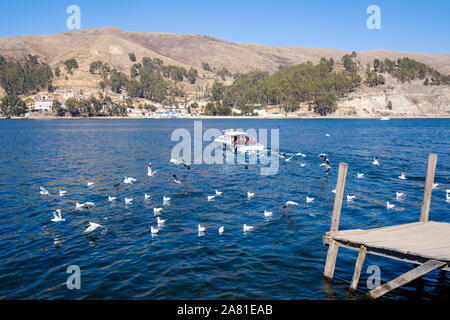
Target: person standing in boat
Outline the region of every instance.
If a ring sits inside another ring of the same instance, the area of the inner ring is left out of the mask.
[[[234,143],[233,141],[234,148],[234,152],[237,153],[237,151],[238,137],[236,136],[234,136]]]

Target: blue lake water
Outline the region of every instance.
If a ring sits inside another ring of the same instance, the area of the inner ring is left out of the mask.
[[[169,163],[172,148],[171,133],[178,128],[194,129],[193,120],[0,120],[0,299],[352,299],[348,292],[357,252],[345,249],[340,250],[332,286],[322,280],[327,249],[320,238],[329,230],[339,161],[347,162],[349,167],[345,194],[357,195],[354,203],[343,205],[340,229],[368,228],[418,221],[428,155],[432,151],[439,155],[435,181],[440,185],[433,191],[430,220],[450,222],[450,203],[445,201],[445,189],[450,189],[450,119],[404,120],[228,120],[203,120],[203,128],[279,129],[281,151],[293,153],[302,152],[308,156],[280,163],[279,172],[272,176],[260,176],[260,165],[251,165],[247,171],[242,165],[193,165],[191,171]],[[382,299],[450,299],[449,274],[437,271],[426,276],[422,282],[403,287],[387,295]],[[369,255],[365,262],[357,294],[366,293],[367,267],[374,264],[380,267],[382,281],[388,281],[413,267],[409,264]],[[66,268],[77,264],[81,270],[81,290],[68,290]],[[150,226],[156,226],[153,207],[164,207],[161,217],[168,220],[155,238],[150,235]],[[329,155],[332,167],[331,175],[325,175],[318,155],[322,151]],[[113,184],[122,181],[124,173],[137,179],[135,183],[116,192]],[[75,202],[94,201],[95,209],[75,211]],[[86,236],[84,231],[89,220],[105,226]],[[64,223],[51,222],[53,210],[62,208]],[[153,177],[146,177],[149,160],[159,172]],[[207,198],[217,189],[223,191],[223,195],[208,203]],[[281,205],[289,199],[298,202],[299,206],[282,209]],[[207,228],[205,235],[199,237],[196,226],[200,223]],[[396,202],[395,191],[406,192],[406,198]],[[409,168],[406,181],[397,178],[404,168]],[[243,233],[243,223],[256,227],[252,232]],[[381,167],[371,165],[373,155],[379,156]],[[173,183],[171,177],[174,173],[183,180],[181,185]],[[42,185],[51,193],[46,198],[38,192]],[[163,195],[171,197],[170,205],[162,206]],[[386,200],[397,205],[393,210],[386,210]],[[273,217],[266,219],[263,215],[264,210],[273,211]],[[124,197],[134,198],[132,205],[125,206]],[[253,199],[247,200],[247,190],[257,193]],[[108,202],[107,195],[119,197],[115,203]],[[58,194],[59,189],[67,190],[67,195],[61,198]],[[364,179],[356,179],[357,172],[365,173]],[[313,203],[306,203],[306,196],[316,198]],[[217,231],[220,226],[226,227],[221,237]],[[86,186],[88,180],[96,183],[92,189]],[[144,192],[152,196],[144,202]]]

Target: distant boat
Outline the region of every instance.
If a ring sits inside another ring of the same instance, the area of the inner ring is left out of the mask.
[[[385,120],[390,120],[390,118],[388,117],[381,117],[380,120],[387,121]]]
[[[236,151],[244,153],[249,152],[256,152],[264,150],[264,145],[256,142],[258,141],[254,140],[251,142],[246,132],[242,131],[236,131],[232,129],[223,130],[224,134],[215,139],[215,141],[222,144],[226,147],[230,149],[234,149],[234,140],[236,137]]]

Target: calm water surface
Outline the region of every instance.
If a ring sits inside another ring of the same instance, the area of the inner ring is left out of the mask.
[[[171,133],[178,127],[193,131],[193,120],[0,120],[0,299],[347,299],[355,298],[347,293],[357,252],[343,249],[339,253],[333,285],[329,287],[322,279],[327,247],[322,244],[321,237],[329,230],[338,163],[343,160],[349,164],[346,193],[356,195],[357,201],[343,206],[340,229],[367,228],[418,221],[428,153],[434,152],[439,154],[435,181],[440,185],[433,191],[430,218],[437,221],[449,221],[450,203],[445,201],[445,189],[450,189],[450,120],[203,120],[203,128],[280,129],[280,150],[287,152],[305,152],[308,157],[280,163],[279,173],[273,176],[260,176],[260,165],[250,166],[248,171],[241,165],[194,165],[190,171],[169,163],[172,148]],[[386,295],[383,299],[449,299],[449,274],[437,271],[417,282]],[[357,293],[366,293],[367,267],[374,264],[380,266],[384,282],[410,269],[412,265],[374,256],[367,256]],[[156,224],[153,208],[162,206],[163,195],[172,197],[170,205],[164,207],[162,217],[168,220],[157,237],[152,237],[148,229]],[[81,290],[67,290],[68,265],[78,265],[81,269]],[[330,156],[333,170],[327,177],[318,156],[323,151]],[[135,177],[138,182],[118,191],[112,185],[123,180],[123,174]],[[82,233],[90,220],[106,227],[89,235]],[[93,201],[97,206],[91,210],[75,211],[75,202]],[[59,223],[51,222],[52,212],[61,207],[66,221]],[[146,166],[150,160],[159,173],[153,178],[146,177]],[[208,203],[206,195],[212,195],[216,189],[223,191],[223,196]],[[281,205],[288,200],[298,201],[300,206],[281,210]],[[207,228],[205,236],[198,237],[197,228],[199,222]],[[395,201],[395,191],[405,192],[408,196],[402,201]],[[184,181],[182,185],[174,184],[170,176],[175,173]],[[39,186],[45,186],[51,194],[47,198],[39,194]],[[409,180],[403,181],[397,178],[407,166]],[[381,167],[371,165],[373,155],[379,155]],[[241,227],[245,223],[256,228],[245,234]],[[385,201],[395,202],[395,209],[387,211]],[[273,217],[265,219],[263,210],[274,211]],[[107,195],[118,196],[118,201],[109,204]],[[134,198],[133,204],[125,206],[124,197]],[[219,237],[217,230],[223,224],[226,233]],[[257,197],[247,200],[247,191],[255,192]],[[67,196],[59,198],[59,189],[67,190]],[[306,196],[315,197],[314,203],[306,204]],[[365,179],[356,179],[357,172],[365,173]],[[87,181],[96,182],[93,188],[86,188]],[[144,193],[152,194],[150,200],[144,202]]]

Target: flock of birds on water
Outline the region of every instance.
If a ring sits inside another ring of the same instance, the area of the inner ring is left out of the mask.
[[[163,207],[156,207],[152,209],[156,220],[156,226],[151,226],[150,230],[151,236],[156,236],[160,231],[162,227],[166,224],[167,220],[160,217],[163,211]],[[295,157],[299,156],[306,158],[305,154],[300,152],[289,156],[285,153],[280,153],[277,149],[275,152],[279,158],[286,162],[290,161]],[[319,165],[326,168],[325,174],[329,174],[331,169],[329,157],[324,152],[318,155],[324,161]],[[90,221],[84,231],[85,235],[91,233],[100,228],[107,229],[100,224]],[[62,215],[62,209],[60,208],[53,212],[53,217],[52,222],[59,223],[65,221]],[[93,202],[78,203],[74,206],[76,210],[90,209],[96,206]],[[171,159],[170,163],[177,165],[183,165],[188,171],[192,167],[182,159]],[[206,196],[208,201],[213,201],[215,198],[223,196],[223,192],[215,189],[215,194]],[[151,161],[147,168],[147,176],[153,178],[158,171],[153,170]],[[137,181],[135,178],[124,175],[123,184],[128,185],[132,184]],[[297,206],[300,204],[289,199],[282,207],[284,209],[293,206]],[[199,236],[205,235],[206,227],[198,224],[197,228]],[[396,192],[396,200],[398,201],[406,197],[406,192]],[[402,180],[407,180],[407,168],[397,177]],[[50,196],[49,191],[43,187],[40,187],[40,194],[44,196]],[[244,232],[252,231],[255,227],[244,224],[242,228]],[[355,201],[356,196],[347,194],[346,199],[348,203]],[[375,166],[380,166],[379,158],[376,155],[371,163]],[[182,184],[181,180],[173,173],[173,182],[177,184]],[[267,218],[273,216],[273,212],[269,211],[264,211],[262,215]],[[170,197],[163,196],[163,205],[169,204],[171,199]],[[124,197],[125,205],[131,204],[135,199]],[[385,206],[388,210],[392,209],[396,206],[388,201]],[[306,203],[313,203],[316,198],[306,196]],[[446,201],[450,203],[450,189],[446,189]],[[59,197],[63,197],[67,195],[67,190],[59,190]],[[248,191],[247,196],[248,200],[254,198],[256,194]],[[218,232],[221,236],[225,231],[224,226],[219,226]],[[108,196],[108,201],[113,202],[117,201],[118,197]],[[363,179],[366,175],[358,172],[356,176],[359,179]],[[87,182],[87,187],[91,188],[94,187],[94,182]],[[116,183],[114,186],[118,191],[122,183]],[[150,195],[145,193],[143,198],[146,200],[150,199]],[[433,190],[438,187],[439,183],[434,183],[432,186]],[[303,162],[299,164],[303,168],[307,166]],[[248,169],[248,164],[245,163],[245,168]],[[331,192],[336,193],[336,188]]]

